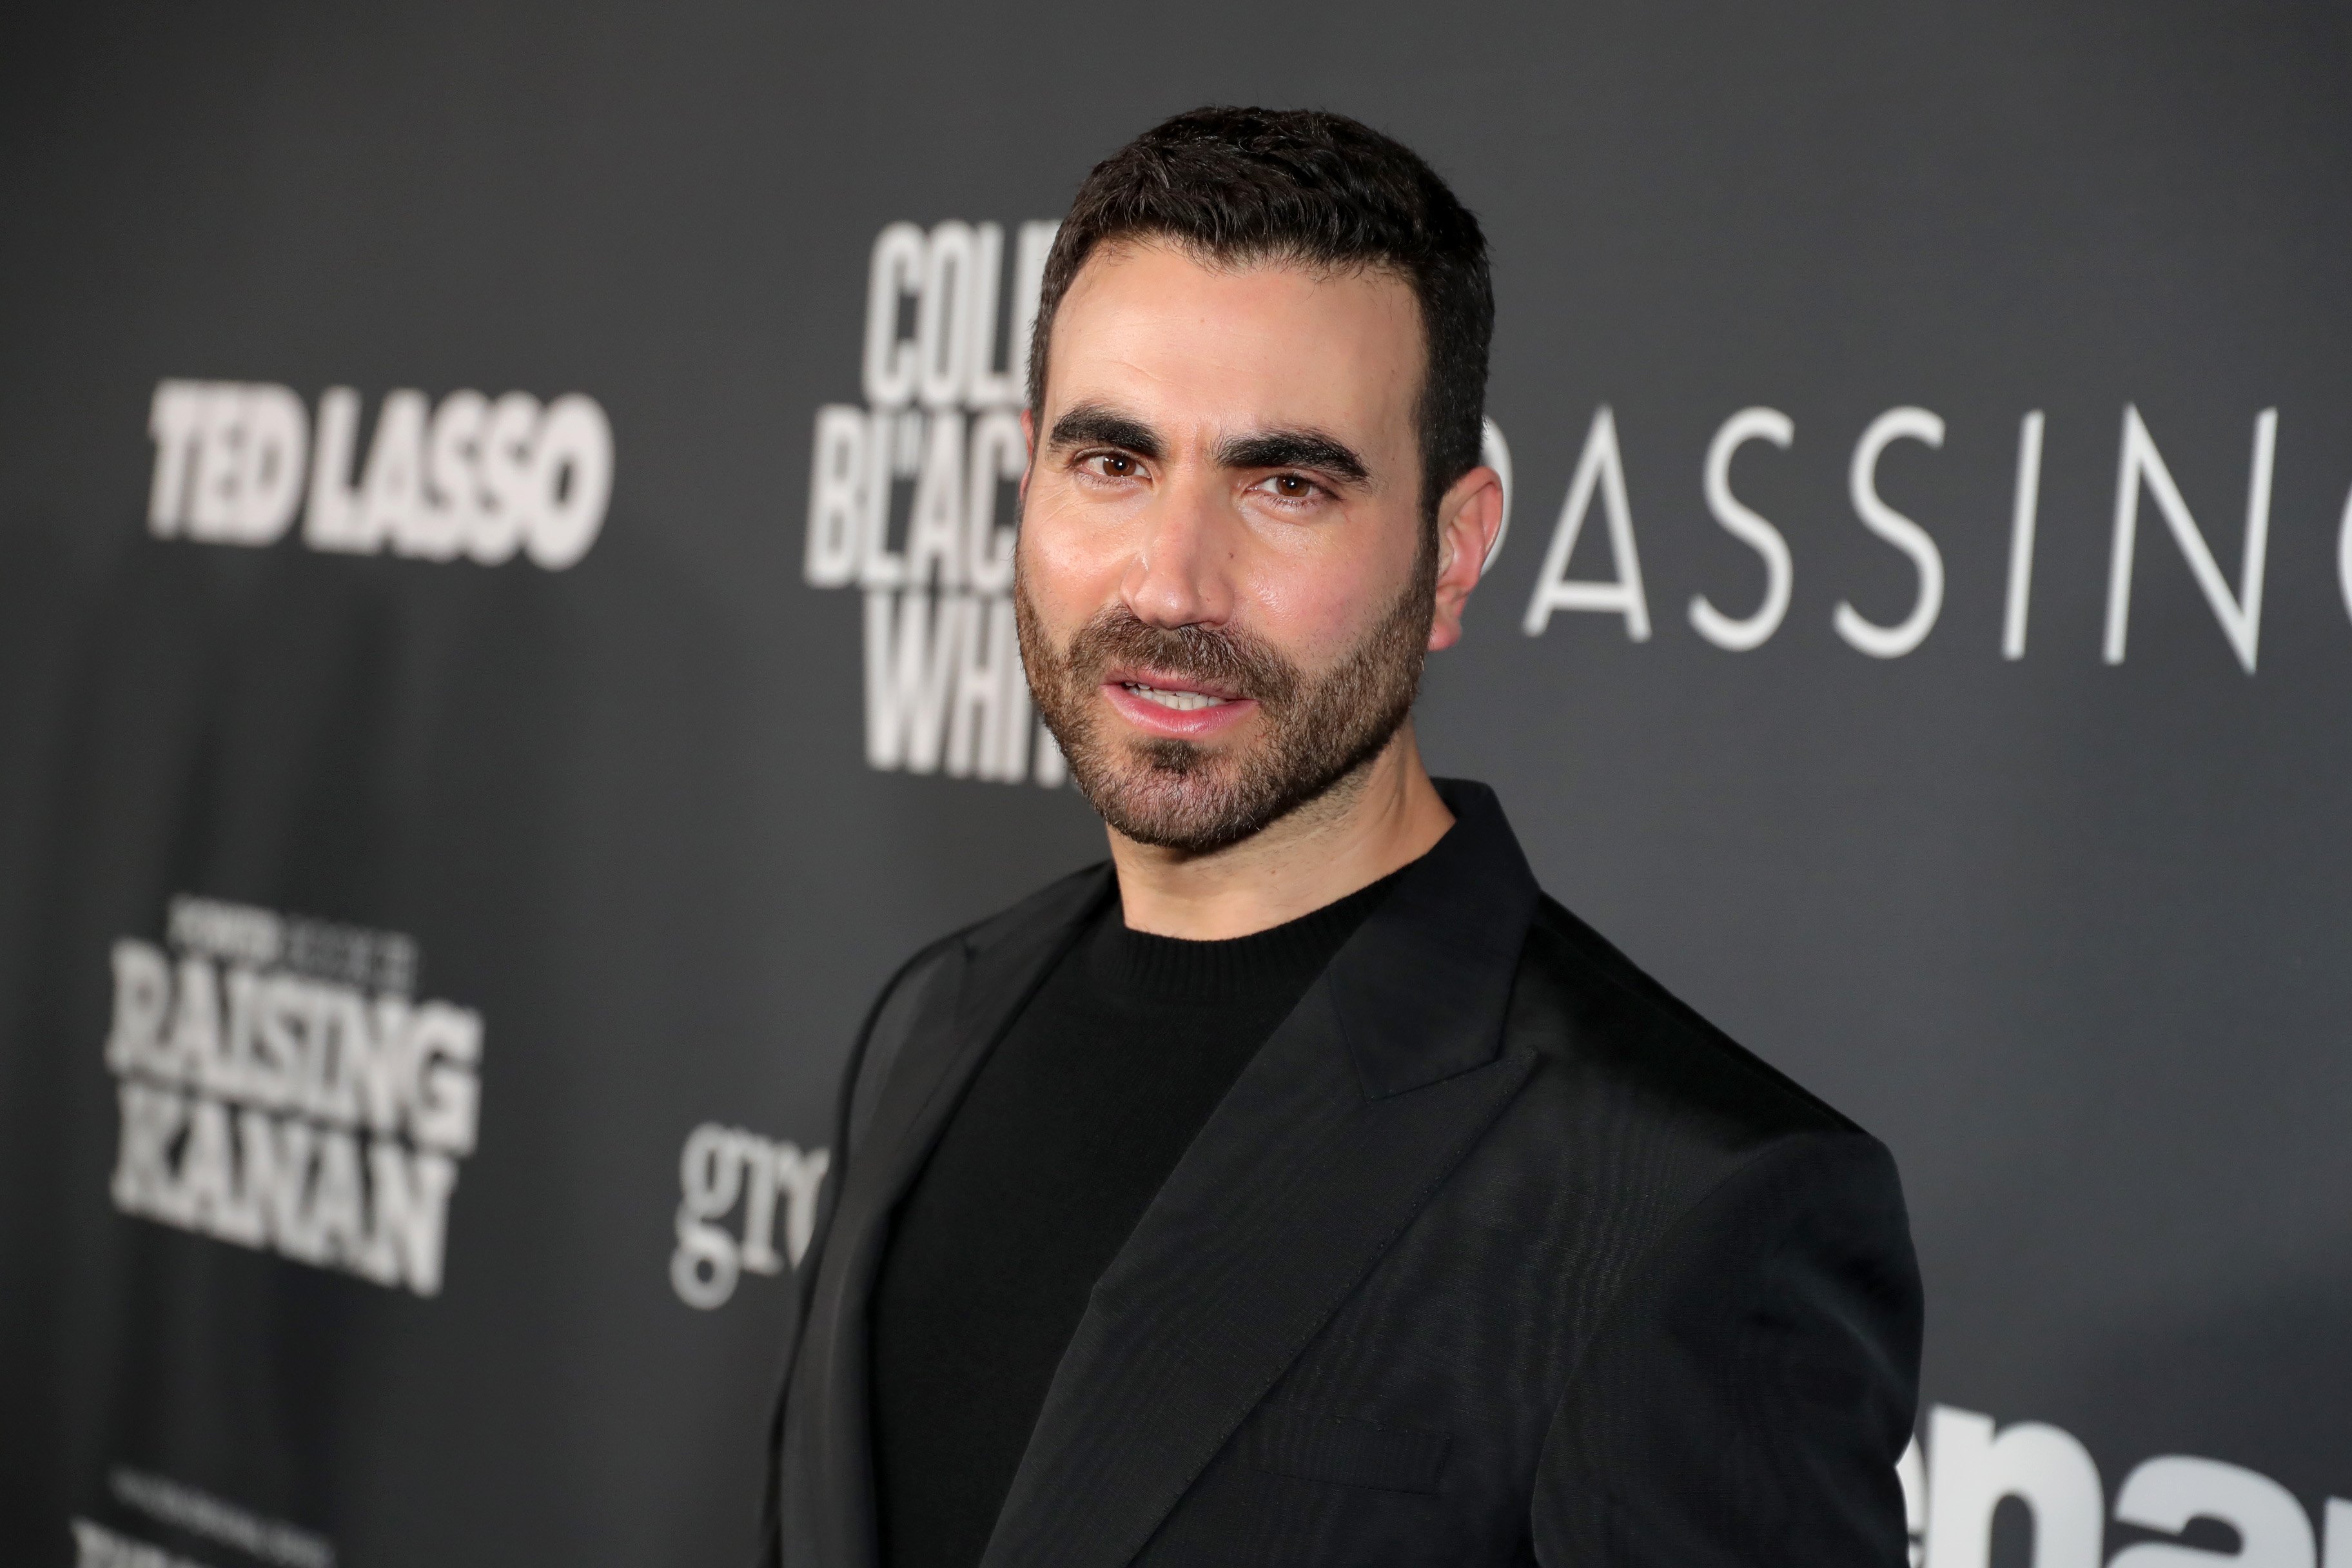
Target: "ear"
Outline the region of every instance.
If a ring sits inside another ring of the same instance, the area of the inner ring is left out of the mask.
[[[1020,427],[1024,440],[1024,465],[1017,487],[1017,499],[1024,503],[1035,457],[1035,426],[1032,411],[1024,405],[1019,416]]]
[[[1461,639],[1465,605],[1480,579],[1486,557],[1499,531],[1503,514],[1502,480],[1495,468],[1483,466],[1472,468],[1451,486],[1439,504],[1437,521],[1439,554],[1434,610],[1428,645],[1431,651],[1444,649]]]

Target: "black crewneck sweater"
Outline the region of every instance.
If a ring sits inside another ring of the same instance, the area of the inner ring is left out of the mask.
[[[896,1217],[871,1308],[872,1406],[882,1559],[888,1568],[973,1568],[994,1526],[1055,1371],[1100,1276],[1239,1072],[1389,889],[1391,877],[1283,926],[1230,941],[1192,942],[1129,931],[1114,899],[1050,975],[978,1072]]]

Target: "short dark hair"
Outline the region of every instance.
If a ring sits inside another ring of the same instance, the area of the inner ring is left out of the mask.
[[[1477,220],[1421,157],[1402,143],[1348,117],[1326,111],[1208,107],[1179,114],[1146,132],[1093,169],[1080,187],[1048,255],[1033,335],[1027,393],[1033,415],[1042,419],[1047,347],[1059,304],[1087,259],[1106,242],[1159,237],[1217,262],[1282,261],[1318,268],[1391,270],[1411,286],[1423,319],[1428,364],[1416,407],[1423,466],[1423,506],[1431,516],[1446,489],[1478,462],[1494,300],[1485,239]]]

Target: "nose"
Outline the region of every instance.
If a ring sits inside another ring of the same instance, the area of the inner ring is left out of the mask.
[[[1139,522],[1137,547],[1121,582],[1122,595],[1129,610],[1147,625],[1169,628],[1198,625],[1221,626],[1231,616],[1235,597],[1232,575],[1235,555],[1233,524],[1215,486],[1185,477],[1165,485]]]

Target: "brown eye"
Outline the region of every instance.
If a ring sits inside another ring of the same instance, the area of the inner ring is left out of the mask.
[[[1311,482],[1297,475],[1285,475],[1277,477],[1276,483],[1277,493],[1287,499],[1304,499],[1314,490]]]
[[[1100,471],[1107,477],[1121,478],[1131,477],[1135,470],[1135,463],[1131,458],[1119,454],[1105,454],[1096,459],[1100,467]]]

